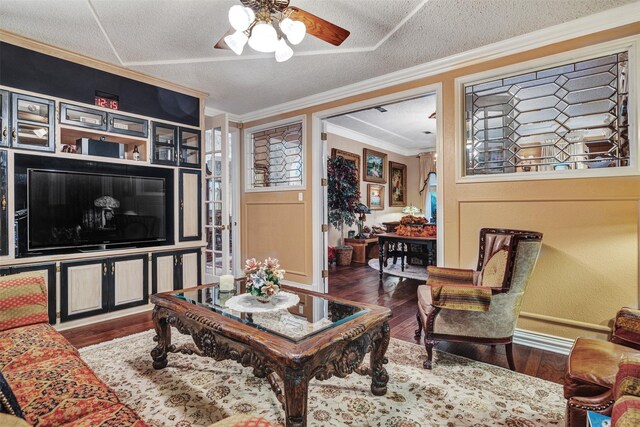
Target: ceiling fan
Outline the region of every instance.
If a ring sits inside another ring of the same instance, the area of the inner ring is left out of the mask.
[[[232,6],[229,12],[229,18],[232,28],[216,43],[215,48],[232,50],[239,56],[247,43],[255,50],[259,52],[275,52],[275,57],[278,62],[286,61],[293,55],[293,51],[287,42],[293,45],[299,44],[307,33],[338,47],[350,35],[349,31],[310,13],[289,4],[290,0],[239,0],[243,4]]]

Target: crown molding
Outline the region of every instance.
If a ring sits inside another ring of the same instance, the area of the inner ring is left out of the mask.
[[[418,149],[406,149],[399,146],[361,133],[326,121],[326,132],[359,142],[363,144],[369,145],[386,151],[395,153],[404,156],[413,156],[423,152],[435,151],[435,146],[433,147]]]
[[[242,121],[240,116],[233,114],[218,109],[212,108],[214,107],[205,106],[204,112],[205,116],[212,117],[219,115],[226,114],[229,121],[234,122],[241,123]]]
[[[634,23],[640,21],[640,8],[637,2],[633,3],[525,34],[450,56],[356,83],[251,112],[238,116],[244,122],[257,120],[347,98],[376,90],[390,87],[439,74],[467,66],[531,50],[552,44]]]

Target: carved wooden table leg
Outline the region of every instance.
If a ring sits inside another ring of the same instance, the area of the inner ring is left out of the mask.
[[[390,329],[389,325],[386,321],[381,327],[380,332],[376,336],[373,343],[370,358],[370,365],[372,380],[371,391],[373,395],[380,396],[385,395],[387,391],[387,384],[389,380],[389,377],[387,372],[383,365],[389,362],[385,356],[390,340]]]
[[[151,356],[153,360],[153,365],[154,369],[161,369],[167,366],[167,354],[171,345],[171,329],[167,322],[167,319],[160,307],[156,306],[154,309],[152,316],[156,333],[153,341],[157,341],[157,345],[151,352]]]
[[[306,427],[307,409],[308,379],[302,369],[285,368],[283,379],[284,389],[286,427]]]

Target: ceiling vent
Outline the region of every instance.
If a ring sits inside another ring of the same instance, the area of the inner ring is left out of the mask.
[[[427,135],[432,134],[432,132],[430,131],[423,131],[423,133]]]
[[[381,106],[378,106],[373,108],[379,111],[379,112],[384,113],[388,111],[388,110]]]

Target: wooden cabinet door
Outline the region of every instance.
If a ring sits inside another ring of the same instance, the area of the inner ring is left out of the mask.
[[[114,258],[109,260],[109,266],[110,284],[109,288],[110,302],[110,310],[117,310],[147,304],[148,300],[148,258],[145,253],[144,255],[138,255]]]
[[[179,241],[188,241],[201,240],[202,203],[201,190],[201,171],[188,170],[180,169],[179,174]]]
[[[108,259],[96,260],[74,262],[67,262],[61,263],[61,282],[60,286],[61,296],[61,322],[97,315],[108,311],[108,288],[109,278]]]
[[[8,191],[8,177],[7,173],[8,167],[7,154],[7,150],[0,150],[0,256],[8,255],[9,244],[8,244],[10,232],[8,228],[8,202],[9,198]]]
[[[11,267],[9,274],[15,274],[31,272],[41,273],[44,278],[47,290],[48,306],[48,315],[50,324],[56,324],[56,267],[54,263],[49,263],[51,264],[30,265]]]
[[[176,252],[166,252],[164,253],[154,253],[152,256],[152,293],[166,292],[171,290],[180,289],[180,278],[177,276],[179,256]]]
[[[201,253],[199,249],[194,250],[184,251],[180,253],[181,281],[181,289],[189,288],[201,285]]]

